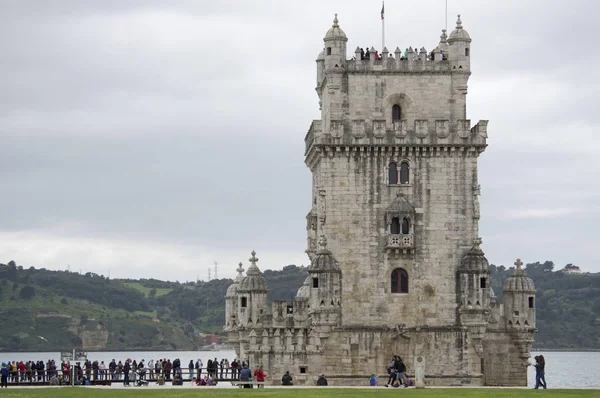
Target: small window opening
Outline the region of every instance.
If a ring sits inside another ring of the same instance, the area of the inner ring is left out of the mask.
[[[293,314],[293,305],[289,304],[287,306],[286,313],[289,314]]]
[[[393,219],[392,217],[392,222],[390,228],[390,233],[394,235],[400,234],[400,223],[399,218],[395,217]]]
[[[396,268],[398,269],[394,269],[391,275],[391,293],[408,293],[408,276],[407,271],[401,268]]]
[[[319,282],[318,278],[312,278],[312,284],[313,288],[318,288],[319,286]]]
[[[470,50],[469,48],[465,48],[465,56],[469,57],[470,55]]]
[[[519,311],[514,311],[514,316],[519,316]]]
[[[399,105],[395,104],[392,108],[392,121],[400,121],[401,119],[401,108]]]
[[[397,164],[393,162],[389,164],[389,185],[398,184],[398,175]]]
[[[232,319],[235,319],[237,317],[234,315],[232,315]]]
[[[484,360],[484,358],[480,358],[480,371],[483,375],[485,373]]]
[[[529,308],[534,308],[534,297],[529,297],[528,300]]]
[[[524,325],[529,326],[529,324],[527,320],[525,320]]]
[[[307,372],[307,367],[305,366],[301,366],[300,365],[299,370],[301,374],[306,374]]]
[[[326,53],[327,55],[331,55],[332,51],[331,47],[327,47]]]
[[[242,308],[246,308],[247,306],[247,299],[246,297],[242,297],[241,300],[241,306]]]
[[[400,183],[403,184],[408,184],[409,182],[409,167],[408,163],[404,162],[401,163],[400,174]]]
[[[404,217],[402,223],[402,234],[407,235],[405,234],[409,234],[410,230],[410,223],[408,219],[408,218]]]
[[[486,288],[487,284],[487,279],[485,278],[480,278],[480,288]]]
[[[259,309],[259,314],[263,314],[263,309]]]

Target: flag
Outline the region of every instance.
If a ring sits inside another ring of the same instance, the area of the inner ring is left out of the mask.
[[[382,20],[384,20],[384,2],[382,2],[381,17]]]

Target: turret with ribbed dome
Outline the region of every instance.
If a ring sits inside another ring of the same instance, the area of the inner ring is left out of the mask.
[[[325,69],[344,68],[346,63],[346,44],[348,40],[344,31],[340,28],[337,13],[335,15],[332,26],[326,33],[323,39],[325,48],[324,47]]]
[[[257,265],[258,259],[255,250],[251,252],[252,257],[249,260],[251,264],[248,269],[245,277],[241,280],[237,289],[238,301],[238,318],[241,326],[252,327],[261,322],[261,316],[266,313],[268,309],[267,304],[267,296],[268,290],[266,281],[262,275]]]
[[[489,263],[480,247],[482,241],[481,238],[475,238],[472,247],[463,258],[458,269],[458,275],[460,286],[460,308],[465,309],[475,309],[484,311],[488,310],[491,296],[489,280]]]
[[[305,279],[305,280],[302,285],[298,290],[296,296],[296,298],[308,299],[310,296],[310,286],[311,280],[310,276]]]
[[[309,306],[310,304],[309,314],[312,319],[312,324],[318,326],[336,326],[340,320],[341,308],[341,270],[338,262],[327,248],[327,238],[322,234],[319,239],[319,249],[308,268],[310,281]]]
[[[516,269],[512,275],[504,281],[503,294],[504,292],[504,306],[506,325],[508,329],[530,329],[535,328],[535,287],[533,282],[526,274],[522,268],[523,262],[518,258],[515,262]]]
[[[471,38],[467,31],[463,28],[461,18],[459,13],[457,20],[455,29],[450,34],[447,41],[449,54],[449,59],[453,67],[459,69],[470,70],[470,48]]]
[[[228,330],[237,326],[238,298],[237,291],[240,283],[243,278],[244,269],[241,262],[240,262],[236,271],[238,274],[231,285],[227,289],[225,299],[226,297],[226,323],[224,327],[225,330]]]

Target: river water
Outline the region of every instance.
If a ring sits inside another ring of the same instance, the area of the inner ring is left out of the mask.
[[[600,388],[600,378],[596,377],[600,374],[600,352],[547,352],[533,352],[531,362],[534,363],[533,357],[537,355],[543,355],[546,361],[545,376],[549,388],[553,389],[560,388]],[[220,351],[133,351],[113,352],[109,351],[93,352],[88,352],[88,359],[93,360],[104,361],[107,366],[113,358],[118,362],[130,358],[139,362],[142,358],[146,363],[151,360],[179,358],[183,368],[187,368],[189,361],[201,359],[206,367],[208,360],[216,358],[220,360],[226,357],[231,362],[235,357],[235,352],[231,350],[222,350]],[[33,361],[53,359],[60,364],[60,352],[1,352],[0,357],[0,362],[15,361]],[[528,371],[529,386],[533,387],[535,383],[535,369],[531,366]]]

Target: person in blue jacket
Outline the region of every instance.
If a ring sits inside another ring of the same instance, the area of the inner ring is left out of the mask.
[[[0,388],[5,387],[3,388],[7,388],[8,386],[7,379],[8,381],[9,370],[7,364],[3,362],[1,366],[0,373]]]

